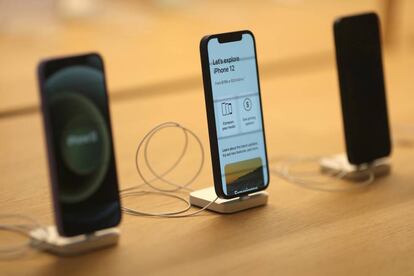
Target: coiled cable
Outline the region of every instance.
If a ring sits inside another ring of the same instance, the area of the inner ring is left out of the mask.
[[[159,195],[176,199],[185,203],[185,207],[179,210],[163,212],[150,212],[134,209],[123,205],[121,208],[126,214],[138,216],[147,216],[173,218],[179,218],[193,216],[202,212],[215,202],[217,201],[218,197],[202,208],[196,211],[190,213],[186,213],[191,209],[191,204],[188,199],[172,193],[184,190],[191,192],[192,190],[189,186],[197,179],[201,172],[204,164],[205,155],[202,143],[199,137],[191,130],[175,122],[165,122],[156,126],[148,132],[138,144],[135,155],[135,166],[138,174],[143,181],[142,184],[127,188],[120,191],[121,198],[151,194]],[[148,147],[151,140],[156,133],[167,128],[177,128],[182,130],[184,135],[184,145],[177,159],[168,169],[161,173],[159,173],[154,169],[149,160]],[[200,163],[195,173],[189,180],[182,184],[172,182],[164,177],[167,175],[177,167],[183,159],[188,149],[188,145],[189,135],[194,138],[200,148],[201,156]],[[142,165],[139,158],[140,154],[143,150],[144,164],[149,170],[153,176],[152,180],[145,177],[142,171]],[[162,188],[158,187],[153,184],[156,181],[160,181],[173,187],[171,188]],[[146,186],[150,187],[153,191],[141,190],[136,190]]]

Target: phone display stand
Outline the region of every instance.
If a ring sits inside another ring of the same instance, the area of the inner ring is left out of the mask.
[[[94,232],[90,234],[71,237],[63,237],[59,235],[55,226],[49,226],[46,228],[39,228],[30,232],[31,237],[33,238],[32,247],[37,248],[35,249],[46,251],[53,254],[61,256],[73,256],[85,253],[107,247],[115,245],[118,243],[120,233],[118,228],[110,228]]]
[[[368,164],[362,164],[358,166],[350,164],[348,161],[346,154],[342,153],[333,156],[322,158],[320,162],[320,166],[322,173],[337,175],[342,173],[346,173],[343,178],[348,180],[355,181],[359,181],[363,180],[367,178],[367,172],[370,171],[373,173],[375,178],[381,177],[389,174],[391,170],[391,166],[387,158],[378,159]]]
[[[268,192],[262,191],[245,196],[237,198],[231,199],[223,199],[219,198],[206,209],[219,213],[228,214],[237,212],[256,207],[266,205],[268,200]],[[191,205],[203,208],[216,199],[217,195],[215,191],[214,187],[209,187],[204,189],[198,190],[190,193],[190,201]]]

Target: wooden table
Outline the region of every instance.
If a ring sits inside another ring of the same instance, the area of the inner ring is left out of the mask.
[[[303,274],[310,275],[414,275],[414,143],[401,143],[402,138],[414,140],[414,136],[408,136],[403,126],[414,124],[414,86],[413,82],[414,54],[411,47],[387,51],[385,57],[388,101],[394,141],[392,159],[393,173],[364,189],[350,193],[334,193],[311,191],[294,185],[272,175],[268,191],[270,195],[268,206],[230,215],[220,215],[207,212],[195,217],[178,219],[169,219],[123,216],[120,244],[116,247],[73,258],[59,258],[43,253],[33,252],[19,259],[0,262],[0,275],[158,275],[265,274],[280,275]],[[274,59],[259,52],[262,92],[269,156],[333,154],[344,151],[336,72],[332,50],[328,48],[321,53],[315,52],[306,58]],[[185,78],[174,76],[176,81],[162,85],[139,85],[111,95],[111,110],[117,162],[121,189],[141,183],[135,170],[134,155],[138,141],[156,124],[166,121],[176,121],[198,133],[208,153],[208,138],[201,78],[195,52],[189,67],[197,71],[184,74]],[[45,225],[53,222],[44,144],[40,114],[35,110],[30,112],[0,118],[0,141],[2,158],[0,158],[0,212],[29,214]],[[181,142],[180,133],[171,131],[169,141],[163,136],[156,137],[151,160],[160,168],[167,165],[174,157]],[[123,199],[123,203],[133,207],[157,211],[181,207],[180,203],[154,196]],[[190,149],[192,153],[172,177],[177,180],[184,180],[190,177],[200,156],[194,144]],[[207,155],[205,167],[194,188],[212,186],[210,159]],[[121,78],[133,82],[134,74],[130,72]],[[14,105],[23,107],[36,104],[36,100]],[[32,83],[28,82],[20,85],[33,90]],[[162,73],[153,78],[163,79]]]

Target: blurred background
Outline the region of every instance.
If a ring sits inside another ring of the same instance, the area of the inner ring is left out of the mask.
[[[335,69],[332,27],[333,20],[338,16],[367,11],[376,11],[381,17],[386,64],[389,55],[394,60],[413,60],[414,44],[414,1],[404,0],[350,0],[346,1],[318,0],[209,1],[193,0],[14,0],[0,0],[0,118],[37,112],[38,98],[36,75],[36,66],[40,59],[55,56],[73,54],[81,52],[96,51],[103,55],[107,72],[107,78],[112,101],[116,101],[153,93],[173,93],[198,86],[202,89],[198,45],[201,37],[207,34],[245,29],[250,29],[256,35],[259,64],[262,76],[287,77],[315,70]]]

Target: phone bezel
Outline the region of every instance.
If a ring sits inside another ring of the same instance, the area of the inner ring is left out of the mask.
[[[200,42],[200,51],[202,71],[207,117],[212,166],[215,191],[220,198],[229,199],[243,196],[264,190],[269,186],[270,178],[268,166],[268,162],[266,140],[261,94],[259,72],[255,38],[252,32],[248,30],[242,30],[242,31],[223,33],[204,36]],[[254,49],[256,70],[257,74],[257,85],[259,97],[260,109],[262,120],[262,133],[264,141],[265,158],[266,165],[267,183],[263,186],[252,192],[251,191],[245,192],[235,195],[226,195],[223,191],[218,144],[214,108],[209,61],[208,46],[208,42],[212,39],[216,38],[220,41],[226,42],[240,40],[243,34],[248,34],[252,36]]]
[[[88,229],[80,229],[80,231],[70,231],[64,227],[62,208],[59,199],[59,181],[57,173],[57,161],[55,158],[55,150],[53,145],[52,126],[46,97],[44,84],[46,80],[45,71],[46,66],[51,63],[78,63],[75,61],[95,56],[95,57],[99,58],[102,64],[103,83],[105,90],[105,106],[107,110],[107,114],[108,120],[107,125],[111,138],[110,140],[113,160],[113,166],[108,169],[113,170],[116,181],[116,190],[119,190],[118,176],[117,174],[115,150],[114,145],[109,103],[109,98],[106,80],[106,75],[103,57],[97,53],[93,52],[79,55],[57,57],[43,60],[39,62],[37,69],[39,87],[39,91],[41,103],[41,108],[44,127],[44,132],[48,159],[49,171],[49,176],[51,185],[52,199],[54,210],[54,216],[58,233],[63,236],[74,236],[89,233],[107,228],[92,227],[95,225],[89,225]],[[121,221],[122,217],[120,197],[119,198],[119,191],[116,195],[116,199],[119,203],[118,220],[112,225],[108,225],[108,227],[116,227]]]

